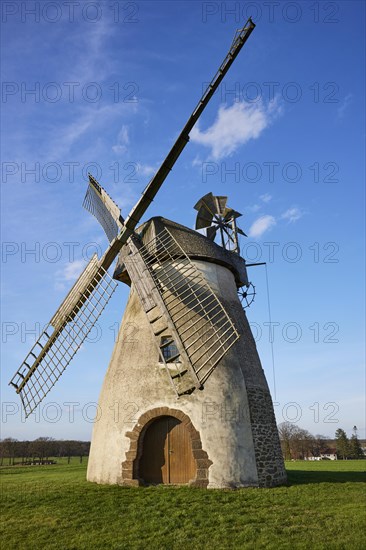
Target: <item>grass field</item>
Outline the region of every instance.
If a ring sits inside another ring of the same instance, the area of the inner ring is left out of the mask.
[[[287,464],[290,486],[273,489],[209,490],[170,487],[126,488],[115,486],[101,486],[85,481],[86,463],[80,464],[74,458],[69,465],[62,461],[52,466],[10,467],[1,469],[2,535],[2,549],[63,549],[177,549],[181,550],[242,548],[255,549],[265,548],[288,549],[365,549],[365,461],[352,461],[292,462]]]

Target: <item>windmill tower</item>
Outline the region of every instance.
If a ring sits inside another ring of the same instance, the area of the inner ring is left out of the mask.
[[[27,416],[33,411],[59,378],[89,333],[114,291],[119,279],[132,287],[118,337],[100,396],[101,418],[95,423],[87,474],[88,480],[103,483],[134,485],[149,483],[187,483],[194,486],[213,487],[274,486],[286,480],[271,398],[249,326],[237,295],[237,288],[249,288],[245,262],[239,255],[237,218],[241,215],[226,206],[226,197],[205,196],[197,204],[197,228],[207,228],[207,237],[161,217],[153,218],[135,229],[189,139],[190,132],[255,26],[250,18],[244,27],[237,33],[230,50],[166,158],[125,221],[118,207],[91,175],[84,205],[100,222],[111,243],[101,258],[93,257],[10,382],[20,396]],[[117,257],[113,278],[107,272]],[[221,237],[221,247],[213,241],[217,231]]]

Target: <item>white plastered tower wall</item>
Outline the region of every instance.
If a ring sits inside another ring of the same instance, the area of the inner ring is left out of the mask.
[[[138,440],[142,438],[143,419],[148,420],[159,412],[176,411],[188,418],[199,438],[198,479],[192,480],[194,485],[222,488],[231,488],[251,486],[273,486],[285,482],[286,478],[270,394],[249,325],[237,295],[237,286],[233,270],[223,264],[222,259],[216,260],[211,250],[210,258],[198,260],[191,258],[234,321],[240,334],[240,338],[223,358],[204,384],[204,389],[177,398],[156,347],[151,328],[136,292],[132,286],[117,340],[99,398],[100,417],[94,426],[87,476],[87,480],[102,483],[134,485],[140,482],[138,474]],[[198,234],[181,226],[173,225],[183,230],[185,242],[195,240]],[[159,223],[148,225],[147,233],[159,230]],[[210,243],[218,253],[221,248]],[[141,434],[133,439],[134,430]],[[199,235],[200,244],[204,238]],[[188,248],[198,248],[196,244]]]

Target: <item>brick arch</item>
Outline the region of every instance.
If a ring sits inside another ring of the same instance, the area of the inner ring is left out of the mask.
[[[212,465],[212,461],[208,457],[207,452],[202,449],[202,444],[200,435],[193,425],[190,419],[186,414],[179,410],[166,407],[158,407],[147,412],[142,415],[133,429],[125,434],[130,440],[130,445],[129,449],[126,453],[126,459],[122,464],[122,485],[131,486],[136,486],[143,485],[143,481],[138,478],[138,473],[139,461],[142,454],[143,442],[143,436],[149,426],[153,421],[162,416],[171,416],[180,420],[185,426],[190,436],[193,456],[196,464],[196,475],[195,479],[190,481],[188,485],[196,487],[207,488],[208,484],[208,469]]]

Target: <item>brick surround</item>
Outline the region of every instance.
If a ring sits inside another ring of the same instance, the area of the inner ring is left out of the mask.
[[[143,480],[138,477],[139,461],[142,454],[144,434],[151,423],[158,418],[162,416],[171,416],[180,420],[185,426],[191,438],[192,451],[196,466],[196,477],[189,482],[189,486],[196,487],[207,488],[208,484],[208,469],[212,465],[212,461],[208,457],[207,452],[202,449],[202,444],[200,435],[193,425],[188,416],[179,410],[166,407],[158,407],[143,414],[139,419],[132,431],[128,431],[125,435],[130,439],[130,444],[129,449],[126,453],[126,459],[122,464],[122,469],[121,484],[127,486],[137,486],[144,485]]]

